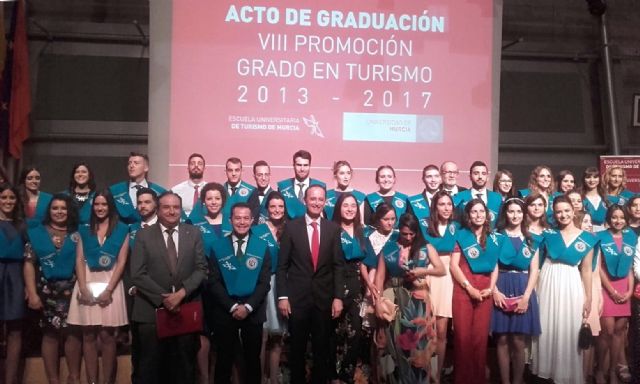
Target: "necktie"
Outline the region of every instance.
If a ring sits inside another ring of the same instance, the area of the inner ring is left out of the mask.
[[[245,240],[243,239],[238,239],[237,242],[236,256],[237,258],[241,258],[244,256],[244,252],[242,250],[242,245],[244,244]]]
[[[237,187],[233,186],[230,187],[231,191],[231,192],[232,197],[235,193],[237,189]]]
[[[136,185],[131,186],[136,189],[137,192],[139,189],[143,188],[143,186],[139,184],[134,184]]]
[[[174,241],[172,235],[175,231],[175,228],[165,229],[168,235],[167,240],[167,251],[169,259],[170,267],[172,274],[176,274],[177,262],[178,258],[176,246]]]
[[[313,229],[312,233],[311,250],[312,261],[314,269],[314,272],[317,268],[319,253],[319,238],[318,223],[314,221],[311,225]]]
[[[298,200],[302,202],[304,202],[304,183],[298,183],[299,189],[297,196]]]
[[[142,225],[142,229],[143,228],[149,227],[149,224],[145,223],[143,223]]]
[[[481,199],[482,201],[483,194],[481,193],[476,193],[476,197],[477,199]]]
[[[199,185],[195,185],[194,188],[193,202],[193,206],[194,208],[199,198]]]

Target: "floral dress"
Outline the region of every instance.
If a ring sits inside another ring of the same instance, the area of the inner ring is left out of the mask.
[[[402,251],[398,244],[394,242],[386,245],[382,251],[387,271],[387,277],[383,294],[397,305],[398,310],[394,319],[382,330],[385,334],[376,336],[376,343],[382,350],[379,363],[379,378],[381,383],[400,383],[405,384],[428,383],[430,375],[430,361],[436,350],[436,340],[435,319],[428,289],[421,281],[409,282],[404,277],[406,269],[412,269],[413,260],[409,261],[404,251],[408,252],[408,248]],[[424,246],[419,252],[419,256],[415,263],[416,267],[426,267],[428,263],[427,250]]]

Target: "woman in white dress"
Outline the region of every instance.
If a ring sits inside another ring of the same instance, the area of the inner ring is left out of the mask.
[[[542,333],[533,345],[533,361],[532,372],[542,378],[552,379],[556,384],[584,384],[582,357],[578,348],[578,336],[582,325],[587,319],[591,308],[592,286],[592,268],[593,248],[597,241],[593,235],[578,228],[574,222],[574,210],[567,196],[558,196],[553,203],[554,218],[559,229],[546,229],[543,233],[546,250],[546,257],[541,270],[538,288]]]

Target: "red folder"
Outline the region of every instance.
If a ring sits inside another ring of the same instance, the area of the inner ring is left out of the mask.
[[[159,339],[192,333],[201,332],[203,328],[203,311],[201,301],[194,301],[180,305],[180,310],[174,313],[164,308],[160,308],[156,309],[156,321],[157,335]]]

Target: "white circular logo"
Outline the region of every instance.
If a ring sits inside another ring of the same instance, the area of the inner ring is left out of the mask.
[[[422,250],[419,253],[419,260],[426,260],[427,256],[427,255],[426,251]]]
[[[632,247],[624,245],[626,246],[623,247],[623,251],[626,256],[633,256],[634,252],[634,249]]]
[[[258,261],[257,258],[253,257],[249,257],[246,262],[246,267],[251,270],[252,270],[256,269],[258,265]]]
[[[395,203],[394,203],[397,208],[401,209],[405,207],[405,203],[401,200],[396,200]]]
[[[526,258],[530,258],[532,256],[532,252],[531,251],[528,247],[524,247],[522,251],[523,256]]]
[[[99,258],[98,262],[100,266],[105,267],[109,266],[111,263],[111,258],[107,255],[103,255]]]
[[[469,257],[473,259],[478,258],[480,254],[480,252],[476,247],[472,247],[474,248],[469,249],[468,254]]]
[[[240,196],[245,197],[249,194],[249,192],[247,188],[241,188],[238,193],[239,193]]]
[[[75,232],[71,234],[70,237],[71,240],[76,243],[79,241],[80,237],[79,233]]]
[[[585,243],[581,241],[578,241],[574,246],[577,251],[581,252],[585,251],[587,247]]]
[[[454,235],[456,229],[454,224],[450,224],[449,227],[449,231],[451,235]]]
[[[495,216],[494,212],[490,211],[489,214],[490,220],[493,221],[495,220]]]

